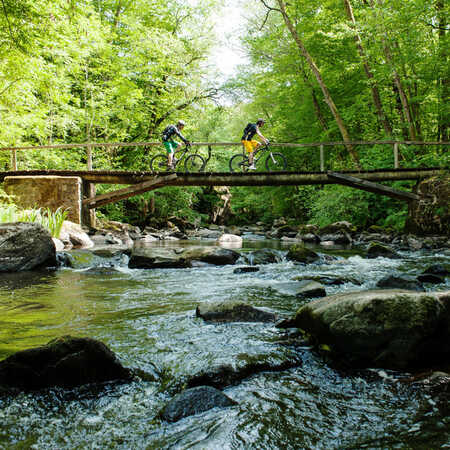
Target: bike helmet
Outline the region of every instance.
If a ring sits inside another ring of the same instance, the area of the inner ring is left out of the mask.
[[[265,120],[261,118],[258,118],[256,122],[257,125],[260,125],[265,124]]]
[[[178,126],[185,126],[185,122],[183,120],[179,120],[177,123]]]

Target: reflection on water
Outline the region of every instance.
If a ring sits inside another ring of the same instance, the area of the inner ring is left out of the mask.
[[[18,350],[44,344],[53,338],[65,334],[94,337],[104,342],[116,352],[124,365],[150,371],[155,363],[162,375],[161,383],[135,381],[131,384],[106,386],[95,391],[85,387],[69,392],[53,391],[0,398],[0,448],[70,449],[75,448],[213,448],[321,448],[326,449],[361,448],[436,448],[450,445],[450,423],[447,404],[413,386],[392,382],[366,371],[357,375],[344,375],[329,366],[308,347],[293,346],[283,339],[284,333],[268,324],[242,323],[213,325],[195,318],[194,309],[199,303],[220,300],[244,300],[258,307],[268,308],[282,316],[290,316],[302,303],[294,296],[282,294],[272,287],[298,276],[339,276],[351,280],[340,286],[326,286],[328,293],[369,289],[383,276],[401,271],[412,275],[420,273],[429,264],[450,262],[449,256],[433,253],[405,253],[401,259],[365,259],[360,252],[336,249],[326,251],[335,258],[322,258],[319,263],[303,266],[284,260],[280,263],[261,265],[259,272],[235,274],[233,266],[156,270],[130,270],[119,260],[94,257],[82,251],[82,263],[75,269],[65,269],[53,273],[0,275],[0,360]],[[180,386],[187,376],[223,364],[238,365],[248,357],[279,362],[296,354],[302,357],[303,367],[277,373],[260,373],[226,389],[226,393],[240,404],[236,407],[210,411],[169,425],[160,421],[158,413],[175,387]],[[278,241],[244,241],[243,253],[259,248],[273,248],[284,254],[289,245]],[[170,246],[194,245],[181,242],[169,242]],[[437,287],[442,290],[450,288],[449,279],[446,284]],[[392,373],[394,379],[404,375]]]

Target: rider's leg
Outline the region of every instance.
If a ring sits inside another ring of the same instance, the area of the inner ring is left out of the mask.
[[[174,150],[176,147],[175,143],[172,141],[167,143],[170,145],[167,148],[166,146],[168,153],[168,167],[169,169],[173,169],[173,162],[174,154]]]
[[[254,152],[258,149],[260,145],[258,141],[253,140],[251,141],[250,142],[252,151],[248,153],[249,167],[249,169],[256,169],[256,167],[254,165]]]

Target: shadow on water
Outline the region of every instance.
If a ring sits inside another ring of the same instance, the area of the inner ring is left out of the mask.
[[[39,285],[44,285],[48,286],[56,283],[56,275],[54,271],[23,271],[25,272],[7,273],[0,273],[0,290],[11,291]]]

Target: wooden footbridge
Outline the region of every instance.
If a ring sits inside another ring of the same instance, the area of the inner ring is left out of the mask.
[[[420,196],[411,192],[391,188],[379,183],[403,180],[419,180],[435,176],[447,172],[449,167],[413,168],[400,167],[399,158],[399,147],[411,145],[418,146],[437,146],[447,149],[450,142],[372,141],[374,142],[359,141],[350,143],[355,146],[370,145],[384,145],[392,147],[394,167],[375,170],[355,170],[337,171],[325,170],[325,148],[332,146],[341,146],[349,143],[337,142],[299,144],[271,144],[280,147],[316,147],[319,151],[320,171],[312,172],[287,171],[281,172],[249,172],[241,173],[219,172],[208,172],[206,167],[204,172],[194,173],[179,172],[173,173],[164,172],[93,170],[93,150],[98,148],[149,147],[161,144],[159,142],[125,143],[98,143],[53,145],[34,147],[16,147],[0,148],[0,151],[11,151],[11,170],[0,172],[0,183],[7,176],[40,176],[44,175],[63,176],[78,176],[84,181],[84,206],[91,209],[165,186],[260,186],[340,184],[407,201],[420,200]],[[43,149],[62,150],[87,149],[87,170],[18,170],[17,152]],[[106,194],[95,195],[95,184],[121,184],[130,186]],[[240,143],[230,142],[226,143],[195,143],[194,146],[206,146],[210,149],[214,146],[240,146]]]

